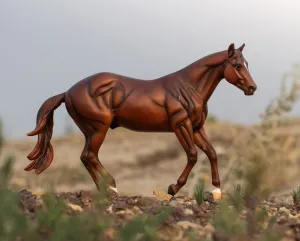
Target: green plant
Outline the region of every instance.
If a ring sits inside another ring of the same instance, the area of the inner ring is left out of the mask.
[[[239,210],[233,209],[228,208],[230,204],[227,200],[221,200],[220,204],[220,208],[219,210],[213,218],[212,221],[213,226],[215,227],[218,234],[219,235],[223,237],[244,236],[247,234],[246,226],[246,222],[240,217],[240,213]]]
[[[299,204],[300,202],[300,185],[297,189],[292,191],[291,193],[293,200],[294,204]]]
[[[228,194],[228,200],[229,204],[233,205],[235,209],[239,212],[242,210],[244,202],[244,196],[242,191],[241,186],[239,183],[234,189],[233,194],[229,193]]]
[[[21,214],[18,203],[18,195],[8,190],[6,185],[9,181],[12,164],[12,160],[8,158],[4,163],[0,170],[0,180],[1,178],[0,194],[0,240],[14,240],[19,235],[26,232],[29,226],[26,217]]]
[[[142,214],[132,220],[124,225],[120,231],[118,237],[120,241],[136,241],[140,240],[155,241],[157,240],[157,236],[156,232],[159,227],[166,221],[169,216],[171,212],[171,209],[167,208],[163,208],[159,213],[153,216],[145,214]]]
[[[277,230],[271,229],[273,230],[268,230],[263,232],[260,237],[259,240],[260,241],[278,241],[282,240],[282,234]]]
[[[195,199],[198,205],[201,205],[203,203],[204,199],[204,195],[205,187],[203,179],[202,181],[201,179],[195,189],[194,196]]]

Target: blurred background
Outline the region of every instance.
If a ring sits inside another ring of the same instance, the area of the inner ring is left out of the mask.
[[[42,103],[49,97],[65,91],[81,79],[98,72],[106,71],[143,79],[152,79],[174,72],[211,53],[227,49],[231,43],[235,43],[236,48],[245,43],[244,56],[248,62],[251,75],[258,86],[255,96],[247,97],[238,89],[223,80],[208,103],[210,116],[206,124],[208,134],[219,155],[220,176],[225,190],[242,177],[245,168],[259,160],[268,163],[266,172],[276,180],[266,175],[265,185],[272,185],[277,196],[283,196],[299,184],[300,154],[298,150],[300,129],[298,96],[300,51],[300,33],[298,29],[300,2],[296,0],[235,1],[170,1],[81,1],[77,0],[53,1],[17,1],[1,0],[0,5],[0,27],[1,31],[0,48],[1,89],[0,114],[3,126],[4,146],[1,156],[13,154],[16,163],[12,187],[19,188],[43,189],[48,185],[55,185],[58,190],[95,189],[94,184],[79,159],[84,144],[82,135],[69,117],[63,105],[55,112],[55,121],[53,142],[55,155],[52,165],[40,176],[22,170],[28,163],[26,157],[35,145],[36,138],[26,137],[26,133],[34,129],[37,111]],[[167,190],[168,184],[175,183],[186,163],[186,157],[174,134],[148,133],[137,133],[122,129],[109,132],[99,154],[101,162],[116,179],[121,195],[151,195],[153,189]],[[199,161],[193,171],[185,188],[181,190],[181,195],[191,195],[195,183],[201,177],[209,186],[211,182],[209,162],[200,150]],[[252,157],[258,153],[260,157]]]

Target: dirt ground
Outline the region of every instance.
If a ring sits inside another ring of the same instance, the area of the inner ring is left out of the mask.
[[[205,191],[212,190],[209,161],[202,151],[198,150],[198,161],[186,184],[176,196],[167,201],[161,201],[152,195],[155,189],[166,193],[169,185],[176,182],[186,164],[186,155],[173,133],[144,133],[134,132],[120,128],[109,132],[100,150],[99,158],[103,165],[115,178],[120,197],[108,205],[105,212],[116,217],[115,230],[125,221],[140,213],[155,214],[158,209],[163,206],[168,206],[172,208],[172,216],[164,223],[161,240],[178,240],[176,239],[164,239],[164,237],[181,237],[184,241],[185,234],[191,227],[197,230],[199,237],[203,237],[208,234],[215,235],[214,228],[210,223],[212,216],[219,206],[208,198],[201,208],[192,197],[199,177],[205,181]],[[54,191],[58,197],[64,199],[70,204],[69,213],[71,215],[77,212],[85,212],[93,206],[93,194],[97,193],[96,187],[80,159],[80,155],[84,146],[84,140],[81,133],[77,133],[67,136],[54,136],[51,142],[54,149],[54,159],[50,167],[38,176],[33,172],[27,172],[23,169],[30,163],[26,157],[35,146],[36,138],[34,137],[17,140],[6,140],[0,158],[0,166],[5,156],[12,155],[14,159],[14,164],[10,186],[14,190],[20,193],[20,200],[29,215],[34,215],[36,208],[42,203],[41,196],[49,190]],[[300,185],[300,160],[296,159],[294,163],[286,165],[284,175],[284,181],[273,187],[270,199],[259,205],[267,207],[269,217],[275,216],[279,225],[283,229],[287,240],[300,240],[300,207],[292,204],[291,191]],[[226,154],[235,139],[248,127],[236,125],[229,123],[206,124],[207,133],[217,151],[222,190],[226,192],[234,186],[236,182],[226,180],[229,170],[230,161]],[[300,132],[299,123],[286,129],[282,128],[278,131],[279,137],[282,133],[297,136]],[[242,213],[248,216],[246,208]],[[214,241],[223,239],[214,237]]]
[[[99,153],[99,159],[104,166],[112,175],[115,178],[120,195],[131,195],[151,196],[153,191],[157,189],[166,192],[169,185],[176,182],[186,164],[186,155],[184,151],[173,133],[146,133],[134,132],[122,128],[109,131]],[[80,161],[80,155],[84,146],[84,140],[81,133],[77,133],[73,135],[62,137],[53,137],[51,142],[54,149],[54,158],[51,166],[38,176],[33,171],[29,172],[23,170],[30,162],[26,157],[34,147],[36,142],[36,137],[29,137],[19,140],[7,140],[4,144],[4,148],[0,158],[0,162],[8,155],[12,155],[15,162],[11,186],[17,190],[26,189],[36,192],[41,192],[50,188],[60,192],[69,192],[81,190],[92,191],[96,190],[95,186],[87,171]],[[206,127],[208,134],[218,154],[221,184],[228,165],[228,160],[223,155],[230,144],[237,134],[247,127],[235,125],[228,123],[222,123],[220,124],[208,124]],[[300,181],[300,175],[293,175],[300,172],[298,163],[290,168],[290,175],[293,176],[292,180],[281,186],[274,187],[274,195],[286,198],[289,196],[291,190],[299,185]],[[212,188],[209,161],[203,152],[199,149],[198,154],[198,162],[193,171],[203,179],[204,179],[208,190]],[[184,196],[192,196],[195,181],[192,173],[186,185],[178,194]],[[225,187],[231,185],[231,183],[226,183]]]
[[[55,198],[63,200],[68,204],[66,214],[71,216],[89,214],[92,212],[97,213],[99,220],[109,217],[113,219],[113,225],[105,230],[105,240],[115,240],[118,231],[127,223],[142,214],[146,214],[152,217],[162,212],[162,208],[170,208],[170,213],[167,218],[162,224],[157,231],[157,240],[161,241],[182,240],[186,241],[193,240],[210,240],[219,241],[232,240],[222,234],[222,230],[217,230],[211,223],[215,213],[220,209],[219,205],[207,191],[205,194],[205,201],[202,205],[198,205],[194,199],[184,196],[170,197],[166,194],[159,192],[160,196],[155,193],[154,197],[132,196],[126,196],[118,197],[114,196],[108,204],[100,211],[96,209],[94,201],[97,201],[97,197],[93,196],[90,192],[82,191],[73,193],[69,192],[58,193]],[[270,222],[271,218],[275,218],[277,225],[276,229],[282,232],[284,241],[296,240],[300,240],[300,205],[296,205],[285,203],[280,203],[271,201],[263,201],[257,208],[266,210],[267,217],[263,225],[266,229]],[[31,219],[34,221],[37,209],[43,208],[43,196],[37,196],[26,190],[20,191],[20,201],[25,213]],[[246,205],[243,209],[240,215],[241,220],[247,220],[251,219],[252,215],[251,205]],[[247,240],[256,240],[256,235]],[[237,240],[245,240],[245,236],[239,239],[237,235]],[[258,229],[253,225],[253,230]],[[234,207],[228,206],[228,210]],[[272,239],[262,239],[265,240],[274,240]],[[261,233],[264,231],[257,231]]]

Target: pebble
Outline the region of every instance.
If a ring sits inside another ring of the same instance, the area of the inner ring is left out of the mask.
[[[194,214],[193,210],[189,209],[184,209],[184,214],[189,215],[193,215]]]
[[[269,217],[274,216],[276,215],[278,210],[276,209],[278,208],[269,208],[267,212]]]
[[[195,229],[195,233],[201,238],[214,237],[216,234],[216,230],[207,218],[211,217],[218,208],[218,205],[207,201],[200,206],[192,199],[183,196],[170,198],[166,192],[153,192],[154,197],[143,197],[139,196],[131,197],[120,197],[107,206],[106,212],[110,214],[118,214],[117,220],[121,223],[130,220],[140,213],[147,212],[152,215],[156,213],[156,209],[158,210],[165,205],[172,207],[173,211],[165,223],[164,230],[171,230],[168,228],[173,227],[183,234],[179,240],[183,241],[187,240],[185,234],[191,229]],[[284,241],[294,240],[300,236],[300,214],[296,207],[292,205],[283,205],[279,206],[278,203],[273,204],[263,201],[259,207],[265,207],[269,216],[275,216],[281,227],[290,227],[284,229]],[[87,206],[83,202],[83,198],[92,204],[92,199],[90,194],[82,192],[75,195],[72,193],[66,193],[58,197],[67,201],[68,211],[71,215],[86,210]],[[42,198],[36,197],[26,190],[22,190],[20,200],[25,208],[26,215],[33,218],[35,214],[33,210],[44,205]],[[105,231],[105,235],[108,240],[113,240],[113,234],[118,231],[113,229],[109,229]],[[262,224],[264,229],[268,228],[268,220]],[[247,210],[243,209],[241,214],[246,216]],[[257,210],[261,209],[257,206]],[[231,205],[229,209],[233,208]]]
[[[110,214],[114,213],[113,212],[113,208],[112,210],[113,205],[110,205],[107,209],[106,211]]]
[[[143,213],[139,207],[135,206],[134,205],[133,209],[136,214],[140,214]]]
[[[142,206],[147,206],[160,205],[160,203],[157,199],[150,197],[142,197],[137,201],[137,205]]]
[[[69,203],[68,204],[68,205],[72,210],[82,212],[83,211],[82,207],[81,207],[78,205],[73,204]]]
[[[169,206],[176,208],[180,207],[180,205],[177,201],[173,200],[169,202]]]
[[[178,224],[177,225],[181,227],[185,230],[189,229],[187,228],[202,229],[202,226],[188,221],[180,221],[176,223]]]
[[[154,190],[153,193],[154,196],[157,200],[162,201],[170,201],[170,200],[173,196],[169,194],[159,190]]]
[[[279,209],[279,213],[288,214],[286,215],[290,214],[290,210],[286,209],[288,208],[282,207]]]

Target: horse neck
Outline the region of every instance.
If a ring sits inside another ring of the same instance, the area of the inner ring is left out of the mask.
[[[195,62],[181,71],[189,82],[197,91],[203,98],[204,102],[207,102],[216,88],[220,82],[224,77],[224,63],[226,60],[226,55],[222,52],[220,52],[203,58]]]

